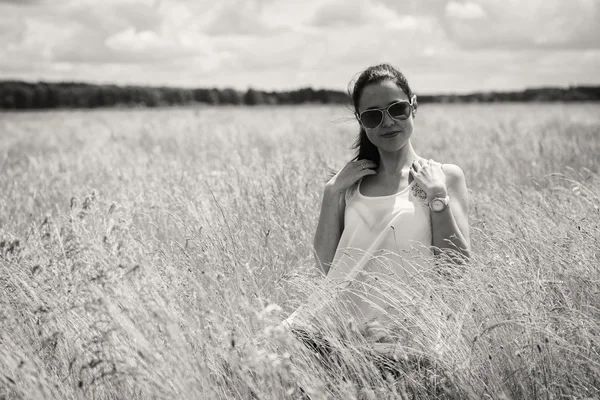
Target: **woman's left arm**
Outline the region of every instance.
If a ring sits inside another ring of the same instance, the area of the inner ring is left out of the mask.
[[[446,194],[443,189],[433,193],[431,198],[449,195],[450,199],[449,203],[444,210],[438,212],[430,211],[432,224],[432,243],[437,254],[439,254],[439,250],[454,250],[448,252],[452,260],[456,262],[462,262],[461,257],[453,256],[454,251],[468,259],[470,255],[470,248],[468,214],[469,210],[467,187],[464,174],[461,168],[453,164],[444,164],[441,168],[446,178]]]

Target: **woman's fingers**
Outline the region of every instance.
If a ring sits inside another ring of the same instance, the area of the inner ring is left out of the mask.
[[[372,168],[365,168],[363,169],[359,169],[357,172],[358,179],[360,179],[365,176],[370,175],[374,175],[378,173]]]
[[[355,162],[355,166],[358,170],[358,174],[359,178],[361,178],[367,175],[372,175],[376,174],[375,168],[378,166],[372,161],[368,160],[359,160]]]
[[[362,160],[350,161],[327,182],[327,187],[335,193],[341,193],[349,188],[358,181],[358,180],[367,175],[372,175],[376,174],[377,164],[371,160],[363,159]]]
[[[410,169],[413,171],[418,173],[421,169],[422,168],[418,161],[414,161],[412,164]]]
[[[378,173],[373,169],[366,169],[362,171],[361,172],[361,177],[363,177],[369,175],[375,175]]]
[[[377,166],[376,165],[373,161],[369,160],[359,160],[354,162],[354,165],[360,169],[363,170],[367,168],[374,168]]]
[[[432,159],[427,160],[423,159],[418,159],[420,160],[415,160],[411,166],[410,170],[416,172],[416,173],[423,172],[431,167],[434,167],[441,166],[441,164],[437,162]]]

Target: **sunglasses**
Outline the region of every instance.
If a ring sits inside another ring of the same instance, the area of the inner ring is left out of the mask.
[[[380,126],[384,118],[384,110],[393,120],[406,120],[410,115],[413,110],[413,103],[406,100],[401,100],[391,104],[385,108],[381,109],[371,109],[363,111],[360,115],[357,115],[364,127],[368,129],[374,129]]]

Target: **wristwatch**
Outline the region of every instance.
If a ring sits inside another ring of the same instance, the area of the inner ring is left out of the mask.
[[[449,195],[448,194],[445,198],[437,197],[433,199],[429,202],[429,207],[432,211],[437,213],[443,211],[449,203],[450,199]]]

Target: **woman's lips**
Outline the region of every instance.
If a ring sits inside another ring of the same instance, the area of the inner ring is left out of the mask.
[[[386,138],[392,138],[398,135],[402,131],[392,131],[394,132],[389,132],[381,135],[381,137]]]

